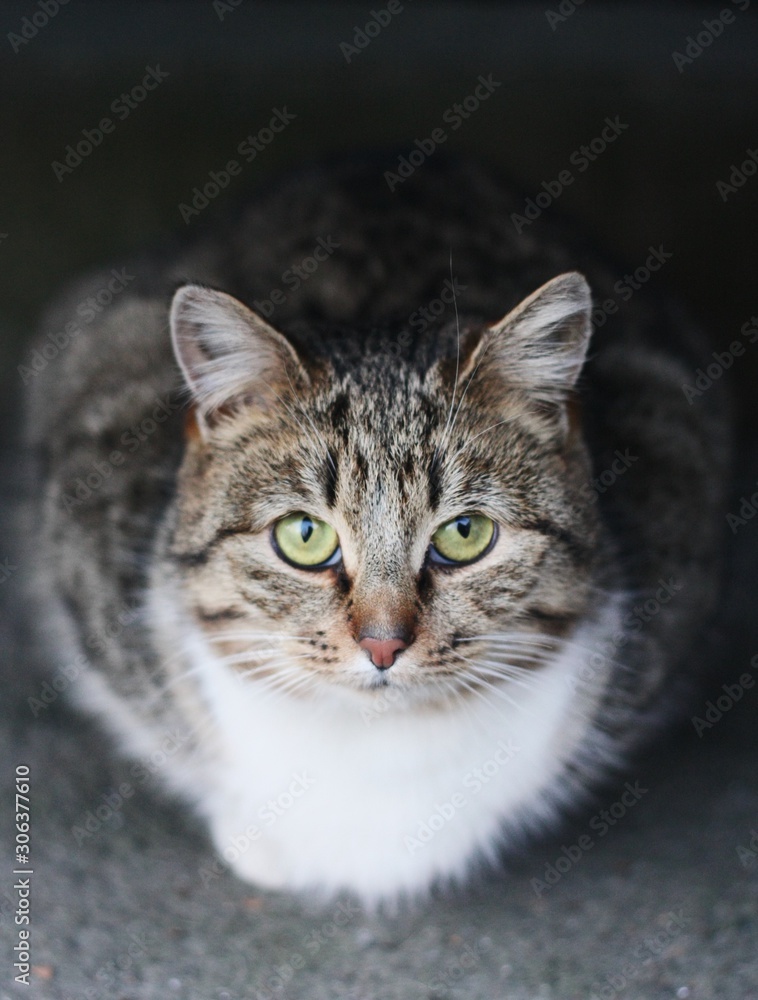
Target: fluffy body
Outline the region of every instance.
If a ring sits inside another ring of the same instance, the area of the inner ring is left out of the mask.
[[[698,677],[696,649],[718,595],[723,495],[728,477],[728,426],[716,391],[691,406],[680,389],[705,352],[698,332],[672,308],[641,291],[588,342],[590,301],[580,271],[599,300],[610,297],[617,275],[579,239],[545,218],[517,237],[509,220],[518,196],[478,167],[439,159],[390,194],[378,163],[357,160],[301,171],[248,205],[235,223],[164,260],[137,263],[137,282],[35,379],[30,406],[31,438],[40,459],[41,593],[59,652],[97,651],[75,693],[137,753],[150,753],[175,736],[163,777],[207,817],[219,850],[241,876],[268,887],[355,891],[368,901],[421,892],[437,881],[464,877],[473,864],[575,802],[608,769],[619,765],[682,705]],[[300,509],[334,526],[340,539],[340,563],[319,573],[287,564],[275,551],[270,530],[277,519]],[[439,524],[474,510],[498,524],[497,541],[478,562],[450,568],[430,564],[429,541]],[[359,644],[360,636],[398,633],[408,642],[390,670],[379,670]],[[62,301],[47,321],[56,329],[100,280],[97,275]],[[297,282],[285,276],[325,244],[316,267]],[[101,641],[124,606],[136,612],[114,639]],[[593,488],[592,479],[617,468],[612,486]]]

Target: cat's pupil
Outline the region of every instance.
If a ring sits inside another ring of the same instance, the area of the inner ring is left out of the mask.
[[[465,539],[469,537],[471,526],[471,520],[467,517],[462,517],[457,519],[457,528],[461,536]]]
[[[314,525],[312,520],[307,516],[302,518],[300,529],[301,537],[304,543],[308,542],[314,530]]]

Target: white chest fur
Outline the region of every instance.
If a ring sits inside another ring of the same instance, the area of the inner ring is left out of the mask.
[[[604,613],[605,622],[581,628],[569,650],[539,670],[539,683],[482,699],[472,698],[446,710],[404,709],[393,702],[391,687],[360,699],[329,688],[309,700],[274,692],[255,681],[243,680],[213,655],[199,630],[184,630],[184,642],[215,724],[219,752],[212,784],[199,798],[219,851],[239,875],[264,886],[287,888],[352,889],[369,902],[388,895],[424,890],[435,878],[461,877],[474,857],[492,852],[508,829],[517,831],[552,813],[563,792],[558,781],[564,766],[590,734],[599,764],[603,755],[602,743],[590,722],[605,671],[593,670],[590,682],[578,680],[586,671],[587,652],[618,618],[611,603]]]

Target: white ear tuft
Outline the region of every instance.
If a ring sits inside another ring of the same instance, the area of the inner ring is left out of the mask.
[[[572,389],[583,366],[591,333],[591,293],[585,278],[575,271],[558,276],[546,283],[524,300],[500,321],[489,328],[472,357],[469,368],[481,364],[485,353],[496,362],[500,373],[509,385],[523,390],[539,401],[558,402]]]
[[[170,312],[171,334],[175,355],[203,420],[207,420],[217,411],[243,399],[267,406],[275,401],[277,387],[285,387],[297,380],[307,379],[295,351],[285,338],[240,302],[227,294],[197,285],[186,285],[178,290],[173,299]]]

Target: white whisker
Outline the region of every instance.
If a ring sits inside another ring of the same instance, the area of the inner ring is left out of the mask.
[[[505,700],[520,712],[534,718],[534,713],[526,709],[517,701],[501,686],[493,684],[480,677],[475,677],[477,684],[487,689],[494,696]],[[482,696],[487,704],[490,703],[488,699],[484,698],[483,693],[475,688],[470,687],[466,684],[467,689]]]
[[[219,663],[232,666],[256,660],[265,655],[273,654],[276,651],[265,651],[252,650],[233,654],[217,658]],[[286,663],[305,658],[311,655],[307,653],[288,655],[286,660],[281,661]],[[258,665],[261,669],[271,670],[273,665],[269,660]],[[282,655],[280,650],[277,655]]]
[[[279,641],[308,641],[308,637],[273,633],[243,631],[239,631],[205,636],[208,641],[212,642],[233,641],[250,641],[262,639],[268,641],[276,640]]]
[[[471,660],[465,660],[469,670],[469,675],[479,679],[487,677],[504,681],[529,691],[538,690],[542,685],[540,675],[530,675],[528,671],[524,671],[525,676],[520,676],[513,671],[508,669],[507,665],[493,664],[489,662],[486,664],[481,661]],[[530,679],[526,681],[525,677],[529,675]]]

